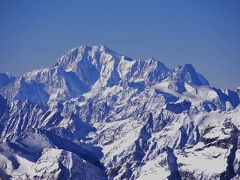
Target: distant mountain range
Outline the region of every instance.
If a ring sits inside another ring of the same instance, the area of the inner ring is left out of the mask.
[[[220,89],[211,86],[204,76],[195,70],[193,66],[189,64],[170,69],[161,62],[152,58],[140,60],[136,60],[117,53],[105,46],[82,46],[73,49],[61,57],[52,67],[29,72],[19,77],[14,77],[7,73],[0,73],[0,178],[7,179],[126,179],[240,179],[240,174],[240,90]]]

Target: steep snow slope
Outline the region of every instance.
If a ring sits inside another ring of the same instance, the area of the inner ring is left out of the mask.
[[[221,179],[239,178],[239,152],[239,137],[240,119],[239,90],[219,89],[210,86],[207,80],[189,64],[170,69],[160,62],[152,58],[144,60],[135,60],[117,53],[104,46],[82,46],[73,49],[61,57],[53,67],[32,71],[22,76],[15,78],[0,78],[0,134],[0,177],[4,179],[12,178],[17,179],[35,178],[42,179],[107,179],[212,179],[210,178]]]

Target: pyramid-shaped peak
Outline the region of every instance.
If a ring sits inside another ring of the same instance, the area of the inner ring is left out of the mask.
[[[205,78],[205,77],[197,72],[192,64],[186,64],[184,65],[179,65],[173,69],[173,70],[170,76],[170,79],[176,81],[185,82],[193,84],[198,86],[202,86],[204,85],[208,86],[209,84],[209,83]]]
[[[192,64],[185,64],[183,67],[183,69],[190,70],[194,70],[195,72],[195,69]]]

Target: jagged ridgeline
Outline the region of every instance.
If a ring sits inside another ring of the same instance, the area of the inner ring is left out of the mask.
[[[240,90],[220,89],[212,87],[203,75],[196,71],[192,65],[188,64],[170,69],[159,61],[152,58],[141,60],[135,60],[115,52],[105,46],[82,46],[73,49],[61,57],[52,67],[29,72],[19,77],[14,77],[7,73],[0,73],[0,179],[125,179],[223,179],[240,178],[240,146],[239,139],[240,117],[240,107],[239,102]]]

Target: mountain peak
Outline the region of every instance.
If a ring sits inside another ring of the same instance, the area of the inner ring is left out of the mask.
[[[175,81],[185,82],[193,84],[199,86],[208,86],[209,84],[207,80],[202,76],[204,75],[199,74],[195,69],[192,64],[185,64],[184,66],[180,65],[173,69],[171,74],[169,78],[170,80]]]
[[[180,178],[203,179],[219,178],[232,179],[221,175],[229,174],[229,169],[238,173],[239,157],[239,142],[240,93],[228,89],[224,90],[203,86],[208,83],[203,76],[199,74],[191,64],[186,64],[170,70],[161,62],[152,58],[138,60],[129,58],[115,53],[104,45],[96,46],[82,46],[72,49],[61,58],[54,67],[32,71],[12,80],[9,74],[0,74],[0,99],[0,176],[6,179],[51,179],[139,179],[167,179]],[[215,168],[207,172],[206,163]],[[203,161],[203,167],[193,161]],[[221,163],[221,167],[214,166]],[[153,173],[159,177],[152,177]]]
[[[76,65],[79,61],[84,60],[88,60],[99,59],[102,54],[105,54],[113,56],[114,55],[118,55],[118,54],[111,50],[111,49],[104,45],[96,45],[92,46],[88,45],[82,45],[80,46],[72,49],[67,52],[67,53],[60,57],[55,66],[59,66],[59,65],[64,67],[65,70],[67,66],[75,66],[72,64],[75,64]]]
[[[136,89],[142,89],[142,87],[147,87],[159,82],[164,81],[186,82],[198,86],[208,85],[207,80],[195,70],[191,64],[187,64],[183,66],[179,66],[172,70],[168,69],[163,63],[153,58],[148,58],[144,60],[135,60],[116,53],[106,46],[102,45],[88,46],[90,45],[82,45],[69,51],[58,60],[54,67],[30,72],[24,75],[15,80],[8,80],[1,79],[1,73],[0,76],[0,89],[2,81],[3,93],[7,96],[9,95],[8,89],[12,91],[12,97],[22,99],[30,99],[34,101],[59,100],[64,100],[75,97],[96,88],[100,88],[111,87],[115,85],[121,86],[121,82],[128,82],[129,87]],[[8,83],[12,84],[11,88],[3,87]],[[25,92],[29,92],[27,96]],[[8,77],[6,74],[4,77]]]
[[[78,50],[80,51],[78,52],[90,51],[99,52],[103,52],[114,53],[116,53],[105,45],[101,44],[99,45],[82,45],[69,51],[70,52],[73,50],[73,51]]]

